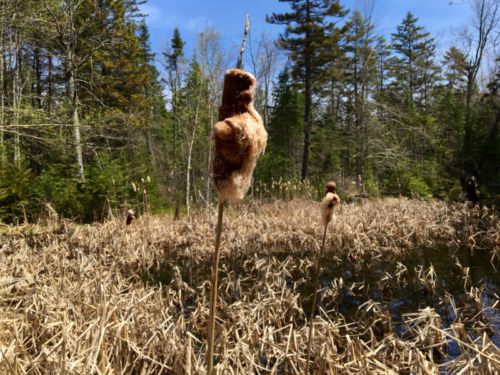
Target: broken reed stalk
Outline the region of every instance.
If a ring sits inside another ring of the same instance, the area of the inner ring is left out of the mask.
[[[316,267],[316,272],[314,286],[313,298],[311,308],[309,330],[309,335],[307,348],[306,361],[306,373],[308,373],[309,367],[310,351],[312,342],[313,332],[313,323],[315,312],[316,301],[317,297],[317,293],[319,281],[319,277],[321,265],[321,262],[325,246],[328,223],[324,227],[324,233],[322,245],[320,253],[319,252],[317,256]]]
[[[243,56],[246,40],[247,35],[249,27],[249,16],[247,13],[246,19],[245,30],[243,39],[242,46],[240,53],[240,57],[238,69],[242,69],[243,60]]]
[[[221,235],[223,218],[224,201],[220,199],[219,205],[217,226],[216,228],[215,251],[213,260],[213,264],[211,284],[210,304],[209,317],[207,351],[207,374],[210,375],[212,371],[213,367],[214,340],[215,324],[216,300],[217,293],[218,273],[220,250]]]

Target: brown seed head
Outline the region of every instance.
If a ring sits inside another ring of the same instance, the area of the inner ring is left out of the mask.
[[[127,227],[131,223],[134,218],[135,220],[135,212],[131,209],[130,208],[127,212],[126,223]]]
[[[333,182],[328,182],[326,186],[325,192],[325,196],[328,192],[335,194],[337,189],[336,184]]]
[[[212,139],[215,143],[215,156],[213,164],[213,178],[221,200],[240,201],[250,186],[252,174],[259,156],[264,153],[267,142],[267,135],[260,116],[255,110],[252,103],[256,84],[255,78],[249,73],[239,69],[232,69],[225,73],[222,103],[219,109],[219,122],[215,124]]]
[[[340,204],[340,200],[338,196],[336,194],[328,192],[325,196],[321,204],[321,214],[322,222],[324,226],[327,226],[332,219],[333,217],[334,211],[334,207],[339,204]]]

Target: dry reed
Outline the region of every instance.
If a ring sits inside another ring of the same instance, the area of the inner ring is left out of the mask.
[[[18,228],[10,227],[0,234],[0,283],[2,290],[0,302],[0,372],[4,374],[203,374],[207,371],[205,359],[210,286],[205,282],[190,283],[177,272],[168,286],[145,285],[141,280],[145,272],[156,270],[166,257],[184,256],[200,267],[209,260],[214,248],[213,232],[217,223],[213,215],[199,215],[177,221],[167,217],[150,217],[148,231],[142,231],[147,222],[140,217],[127,227],[121,219],[91,226],[63,225],[49,229],[32,225]],[[214,370],[220,374],[298,374],[303,367],[307,346],[307,324],[300,291],[306,280],[290,282],[293,274],[307,274],[313,263],[302,255],[316,251],[322,226],[317,219],[318,204],[311,201],[294,201],[286,203],[255,205],[228,212],[226,244],[221,254],[224,266],[237,254],[253,254],[245,262],[240,276],[223,267],[220,286],[220,333],[215,342],[218,363]],[[322,308],[314,323],[316,333],[312,342],[313,365],[318,373],[425,374],[500,374],[499,347],[490,338],[495,327],[488,323],[499,304],[498,296],[493,296],[489,305],[485,305],[484,290],[472,284],[465,267],[457,266],[464,279],[464,298],[456,301],[448,296],[441,301],[456,317],[446,327],[434,309],[428,308],[403,316],[403,331],[398,333],[387,309],[372,300],[364,303],[351,323],[334,311]],[[362,261],[417,256],[422,246],[445,242],[452,248],[464,243],[472,249],[488,247],[496,265],[500,243],[500,220],[497,213],[476,207],[470,211],[465,205],[395,199],[362,206],[343,206],[337,213],[339,222],[325,243],[325,256],[340,256],[340,250],[355,263]],[[363,293],[364,287],[336,280],[322,293],[323,305],[339,299],[339,293]],[[382,287],[412,282],[401,265],[394,274],[389,274]],[[431,292],[434,273],[424,268],[415,281],[420,289],[425,282]],[[285,249],[302,256],[278,261],[271,254]],[[451,345],[460,353],[451,358],[446,355]]]

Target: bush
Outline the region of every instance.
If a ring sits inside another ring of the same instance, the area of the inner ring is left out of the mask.
[[[0,165],[0,222],[14,223],[17,221],[24,221],[25,218],[29,220],[33,217],[33,212],[29,207],[36,187],[37,181],[30,169],[22,162],[19,166],[15,164],[5,165]]]

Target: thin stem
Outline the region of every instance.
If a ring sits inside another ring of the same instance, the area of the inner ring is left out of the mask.
[[[314,288],[310,319],[309,330],[309,334],[307,350],[306,361],[306,373],[308,373],[309,366],[310,352],[313,334],[313,323],[315,312],[316,301],[317,297],[317,293],[321,263],[322,258],[325,246],[326,236],[328,225],[329,224],[325,225],[322,247],[319,254],[317,254],[316,271]]]
[[[248,13],[246,17],[245,30],[242,45],[240,53],[240,59],[238,69],[242,69],[243,61],[243,56],[245,45],[247,35],[249,27],[249,17]]]
[[[222,200],[219,202],[218,219],[216,231],[215,250],[213,262],[213,266],[211,288],[210,302],[209,319],[208,331],[207,354],[206,361],[207,359],[207,375],[211,374],[213,367],[214,340],[215,324],[216,300],[217,293],[218,273],[220,251],[220,247],[224,205],[224,201]]]

